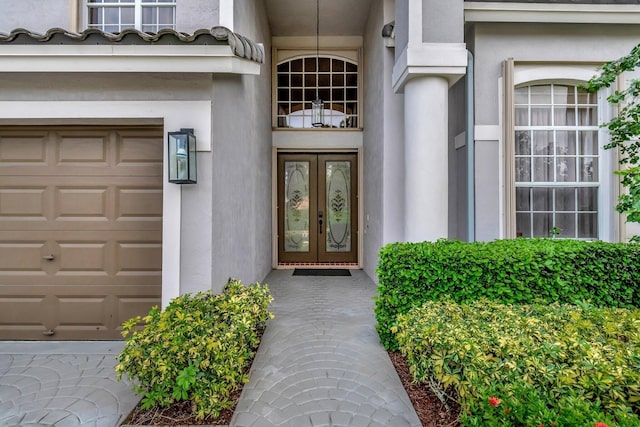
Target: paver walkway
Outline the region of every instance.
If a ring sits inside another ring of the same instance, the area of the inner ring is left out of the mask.
[[[291,270],[273,271],[264,282],[269,284],[275,299],[271,307],[277,318],[270,321],[253,365],[249,383],[245,387],[231,424],[236,427],[303,426],[420,426],[419,421],[387,355],[379,342],[372,309],[375,285],[362,271],[352,271],[353,277],[294,277]],[[122,350],[123,342],[0,342],[0,426],[78,426],[117,427],[139,401],[128,382],[115,380],[115,356]]]
[[[115,356],[122,350],[123,342],[0,342],[0,426],[17,426],[26,427],[45,426],[66,427],[70,426],[109,427],[119,426],[140,399],[132,392],[130,383],[123,381],[117,383],[114,370],[116,363]]]
[[[277,317],[269,322],[253,364],[249,382],[245,387],[231,423],[234,427],[303,426],[420,426],[419,420],[387,354],[379,342],[373,311],[374,283],[361,271],[352,271],[353,277],[308,277],[292,276],[292,270],[273,271],[265,280],[275,297],[271,309]]]

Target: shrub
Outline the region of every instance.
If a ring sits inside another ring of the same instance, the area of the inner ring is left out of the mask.
[[[382,342],[387,349],[397,350],[397,343],[390,331],[399,313],[405,313],[414,306],[448,297],[457,302],[465,303],[484,298],[499,302],[523,304],[537,302],[550,302],[573,303],[577,301],[589,301],[596,306],[623,307],[640,307],[640,245],[553,239],[516,239],[490,242],[467,243],[442,240],[435,242],[390,244],[381,249],[377,271],[379,282],[375,311],[378,323],[377,328]]]
[[[446,300],[438,302],[430,302],[399,317],[399,324],[394,329],[415,381],[437,386],[440,393],[455,390],[461,407],[461,423],[466,426],[593,426],[595,422],[603,422],[609,425],[640,426],[640,310],[601,309],[586,305],[503,305],[483,299],[465,306]]]
[[[143,395],[142,408],[147,409],[156,406],[168,406],[178,401],[192,400],[194,414],[201,419],[209,415],[217,417],[221,410],[231,407],[230,393],[248,381],[247,371],[248,363],[253,357],[266,321],[272,314],[267,310],[272,298],[266,285],[243,286],[240,281],[230,280],[221,294],[202,293],[185,295],[174,299],[163,312],[155,306],[144,319],[145,327],[141,330],[135,329],[142,319],[138,316],[124,323],[122,335],[126,337],[125,347],[118,357],[119,364],[115,367],[120,380],[124,373],[134,382],[134,390]]]

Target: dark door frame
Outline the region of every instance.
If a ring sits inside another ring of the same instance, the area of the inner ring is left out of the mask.
[[[275,185],[276,197],[276,226],[277,244],[275,248],[278,264],[287,263],[308,263],[312,264],[341,263],[358,264],[360,257],[359,223],[361,218],[360,211],[361,207],[359,197],[360,188],[359,177],[359,153],[351,151],[301,151],[299,152],[277,152],[275,157],[276,169]],[[284,179],[284,161],[296,161],[309,162],[309,200],[307,201],[309,210],[309,250],[305,252],[284,252],[284,245],[284,188],[280,187]],[[326,242],[327,223],[329,214],[326,210],[327,202],[326,197],[327,193],[325,175],[327,161],[351,161],[350,174],[350,196],[348,213],[350,217],[351,251],[345,252],[327,251]]]

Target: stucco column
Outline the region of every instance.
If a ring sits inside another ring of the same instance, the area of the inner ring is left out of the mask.
[[[448,92],[449,84],[447,78],[438,76],[419,76],[407,81],[404,91],[405,115],[405,241],[432,241],[448,236]]]

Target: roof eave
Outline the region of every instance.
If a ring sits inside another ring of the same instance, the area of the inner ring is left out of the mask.
[[[603,24],[640,24],[640,9],[638,5],[620,4],[535,3],[495,2],[481,2],[465,1],[464,5],[465,11],[465,23],[472,23],[477,22],[558,23]]]
[[[230,46],[197,45],[48,45],[4,45],[0,51],[0,71],[5,72],[86,72],[181,73],[222,73],[260,75],[260,63],[236,56]]]

